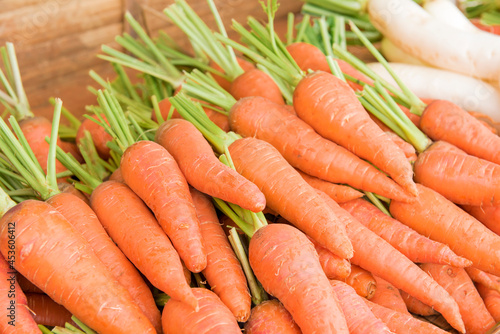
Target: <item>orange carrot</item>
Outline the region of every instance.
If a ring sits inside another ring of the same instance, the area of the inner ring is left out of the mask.
[[[51,298],[44,294],[30,293],[25,295],[26,296],[29,309],[33,312],[33,316],[36,323],[47,326],[57,326],[64,327],[66,322],[75,325],[71,318],[72,316],[70,312],[61,305],[54,302]]]
[[[186,179],[188,183],[200,191],[209,195],[238,205],[245,209],[255,212],[260,212],[266,207],[266,200],[264,194],[253,184],[229,167],[220,162],[216,157],[210,145],[192,123],[185,120],[179,119],[175,119],[164,122],[156,132],[155,141],[164,147],[172,155]]]
[[[73,195],[77,197],[88,205],[89,205],[89,198],[84,194],[80,191],[75,188],[72,184],[64,182],[60,182],[59,184],[58,182],[58,188],[60,192],[64,193],[68,193]]]
[[[323,72],[316,72],[308,75],[300,81],[294,92],[293,103],[298,116],[312,127],[322,136],[333,141],[349,150],[361,158],[368,160],[388,174],[399,184],[411,194],[416,195],[417,190],[412,179],[413,173],[411,166],[404,154],[394,142],[371,120],[354,93],[346,83],[331,74]]]
[[[215,80],[221,87],[227,91],[229,91],[231,87],[231,82],[224,78],[218,75],[214,74],[212,74],[212,76]],[[250,70],[255,69],[255,65],[251,62],[239,57],[236,58],[236,59],[241,68],[246,72]],[[211,67],[216,70],[222,72],[224,72],[222,68],[216,63],[212,61],[211,66]]]
[[[84,160],[80,152],[78,147],[75,143],[71,142],[59,141],[58,146],[62,148],[65,152],[69,153],[79,162],[84,164]]]
[[[401,290],[400,289],[400,294],[404,301],[408,310],[412,313],[417,314],[423,316],[427,316],[434,315],[438,314],[438,312],[432,308],[432,307],[421,302],[421,301],[405,292]]]
[[[106,143],[113,140],[112,136],[106,132],[105,128],[91,120],[86,118],[81,124],[76,135],[76,141],[79,145],[82,139],[85,135],[85,131],[89,131],[98,154],[102,159],[107,160],[110,158],[110,149]],[[92,115],[91,117],[96,120],[100,120],[97,115]],[[109,124],[104,114],[99,115]]]
[[[489,289],[481,284],[477,284],[476,286],[479,293],[482,298],[487,309],[497,323],[500,321],[500,293],[494,290]]]
[[[21,274],[17,273],[17,281],[22,291],[26,293],[43,293],[41,294],[45,293],[35,285],[28,280],[23,276]]]
[[[410,314],[407,309],[405,303],[400,294],[399,290],[391,284],[385,280],[377,276],[374,276],[376,283],[376,288],[375,293],[370,300],[372,302],[390,309],[403,313]]]
[[[140,141],[128,147],[122,156],[120,168],[124,179],[129,187],[145,202],[155,215],[159,223],[167,234],[177,251],[189,270],[196,273],[206,268],[206,254],[203,245],[199,223],[197,219],[195,209],[190,196],[187,182],[174,159],[161,145],[148,141]]]
[[[290,314],[278,300],[268,300],[254,307],[250,317],[246,323],[244,328],[246,334],[267,334],[271,333],[290,334],[300,334],[302,333]]]
[[[337,297],[338,298],[347,322],[350,334],[359,334],[388,333],[392,333],[386,325],[372,313],[362,298],[358,296],[352,287],[342,282],[332,280],[330,282]]]
[[[371,273],[364,269],[356,265],[351,264],[351,273],[344,280],[347,284],[354,288],[357,294],[366,299],[370,299],[374,296],[376,289],[376,283],[375,279]]]
[[[113,181],[122,182],[120,183],[125,183],[125,180],[123,178],[123,174],[122,176],[121,170],[122,169],[118,168],[110,175],[109,180]]]
[[[163,310],[162,319],[163,330],[165,334],[223,334],[231,334],[242,333],[231,311],[224,305],[216,294],[207,289],[199,288],[193,288],[192,293],[196,298],[199,306],[199,310],[195,311],[186,304],[171,298],[166,304]]]
[[[327,278],[332,279],[336,279],[341,280],[346,279],[350,275],[351,271],[351,267],[350,263],[346,260],[339,257],[335,255],[325,248],[320,245],[313,238],[307,237],[313,244],[318,254],[320,263],[323,270]]]
[[[474,218],[470,216],[438,193],[418,183],[419,195],[416,202],[409,204],[391,200],[390,209],[391,214],[401,222],[420,233],[434,240],[448,245],[455,253],[472,261],[474,266],[482,270],[500,276],[500,237],[491,231]]]
[[[499,278],[495,276],[484,272],[478,269],[473,267],[465,268],[465,269],[470,278],[473,282],[478,283],[488,288],[488,289],[492,289],[498,291],[500,294],[500,278]],[[493,278],[496,277],[496,279]]]
[[[387,136],[402,150],[409,162],[414,162],[417,160],[417,156],[415,148],[409,143],[405,141],[395,133],[391,131],[384,131]]]
[[[449,247],[444,244],[431,240],[418,233],[400,222],[386,215],[373,205],[367,201],[361,199],[357,199],[346,203],[342,203],[341,207],[347,211],[362,224],[385,240],[407,257],[413,262],[420,263],[431,263],[450,264],[459,267],[469,266],[473,263],[467,259],[460,257],[453,253]]]
[[[118,283],[94,253],[90,246],[62,215],[47,203],[31,200],[27,200],[17,205],[6,213],[0,221],[0,249],[4,256],[8,256],[9,247],[8,240],[12,233],[16,236],[15,249],[16,260],[13,265],[20,273],[43,290],[56,302],[61,304],[79,319],[97,332],[112,333],[156,333],[153,326],[133,301],[126,289]]]
[[[257,69],[252,69],[237,77],[232,83],[229,91],[233,97],[237,100],[245,97],[258,96],[266,98],[280,105],[285,105],[284,99],[278,86],[269,75],[262,71]]]
[[[500,205],[496,206],[469,206],[465,205],[461,207],[475,218],[485,225],[487,227],[498,235],[500,235]]]
[[[250,264],[256,276],[266,291],[280,300],[291,315],[304,334],[315,333],[349,333],[345,318],[328,280],[323,272],[313,245],[302,232],[289,225],[281,224],[272,224],[260,228],[251,239],[249,249],[249,258]]]
[[[467,274],[464,269],[452,267],[447,265],[431,264],[422,264],[421,268],[426,272],[450,293],[459,306],[461,315],[464,322],[467,333],[476,334],[483,334],[495,324],[494,320],[487,310],[479,294],[475,288],[473,283]]]
[[[320,190],[324,192],[333,199],[336,203],[342,203],[347,202],[354,199],[360,198],[364,196],[364,194],[350,187],[337,184],[331,182],[325,181],[321,179],[307,174],[297,169],[296,169],[305,181],[311,186],[316,189]]]

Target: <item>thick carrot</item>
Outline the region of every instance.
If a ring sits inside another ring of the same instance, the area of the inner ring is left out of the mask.
[[[26,293],[43,293],[41,294],[45,293],[35,285],[28,280],[23,276],[21,274],[17,273],[17,281],[22,291]]]
[[[322,137],[310,126],[299,118],[291,114],[283,107],[261,97],[250,97],[239,101],[232,107],[229,116],[231,129],[245,137],[254,137],[272,144],[290,164],[308,174],[330,182],[348,184],[356,188],[372,192],[391,198],[398,198],[402,200],[411,200],[410,196],[394,182],[368,163],[362,160],[346,149]]]
[[[87,131],[91,134],[92,140],[99,155],[102,159],[107,160],[110,158],[110,149],[106,143],[113,140],[112,136],[106,132],[105,128],[91,120],[86,118],[81,124],[76,135],[76,141],[78,145],[85,135],[85,131]],[[97,115],[92,115],[91,117],[96,120],[100,120]],[[107,122],[107,120],[104,114],[99,115]]]
[[[495,324],[494,320],[487,310],[482,300],[473,283],[467,274],[464,269],[452,267],[447,265],[431,264],[421,264],[421,268],[449,292],[456,301],[459,306],[461,315],[464,322],[467,333],[476,334],[483,334]]]
[[[123,178],[123,174],[122,176],[121,170],[122,169],[118,168],[110,175],[109,180],[113,181],[122,182],[120,183],[125,183],[125,180]]]
[[[488,288],[488,289],[492,289],[498,291],[500,294],[500,278],[496,277],[498,279],[494,279],[495,276],[492,275],[473,267],[472,267],[465,268],[466,271],[472,281],[476,283],[480,284]]]
[[[351,264],[351,272],[348,277],[344,278],[344,282],[353,287],[357,294],[366,299],[370,299],[374,296],[376,289],[376,283],[375,279],[371,273],[364,269],[356,265]]]
[[[118,283],[94,253],[90,246],[62,215],[47,203],[27,199],[7,212],[0,221],[0,250],[6,257],[10,248],[8,243],[9,235],[15,234],[15,257],[14,268],[44,291],[56,302],[62,305],[87,325],[98,332],[111,333],[156,333],[154,327],[133,301],[126,289]]]
[[[186,179],[188,183],[200,191],[209,195],[238,205],[245,209],[255,212],[260,212],[266,207],[266,199],[264,195],[258,188],[258,187],[229,167],[220,162],[216,157],[210,145],[194,125],[185,120],[179,119],[174,119],[164,122],[156,132],[155,141],[161,145],[172,155]]]
[[[229,91],[231,87],[231,82],[228,80],[218,75],[214,74],[212,74],[212,76],[219,85],[227,91]],[[255,69],[255,65],[251,62],[239,57],[236,58],[236,59],[241,68],[246,72],[250,70]],[[222,68],[216,63],[212,61],[211,66],[211,67],[216,70],[222,72],[224,72]]]
[[[415,179],[418,182],[436,191],[454,203],[478,206],[487,206],[500,205],[500,165],[457,151],[456,147],[444,141],[438,141],[433,144],[424,152],[420,154],[414,165]]]
[[[305,181],[314,188],[320,190],[324,192],[333,199],[336,203],[342,203],[350,201],[364,196],[364,194],[348,186],[341,185],[326,181],[316,177],[307,174],[297,169],[296,169]]]
[[[482,223],[492,231],[499,235],[500,235],[500,205],[496,206],[471,206],[464,205],[462,208]]]
[[[313,244],[318,254],[320,263],[323,270],[327,278],[332,279],[336,279],[341,280],[346,279],[350,275],[351,271],[351,267],[350,263],[346,260],[339,257],[335,255],[325,248],[320,245],[313,238],[307,237]]]
[[[197,306],[196,301],[186,281],[184,271],[179,257],[165,233],[161,228],[151,212],[141,199],[125,184],[114,181],[108,181],[98,186],[93,192],[91,198],[91,204],[100,221],[113,240],[134,264],[147,278],[153,286],[165,292],[171,297],[181,301],[195,309]]]
[[[239,173],[259,187],[266,197],[267,205],[319,243],[333,253],[343,258],[352,258],[352,247],[345,232],[345,227],[339,223],[337,218],[312,187],[308,185],[296,171],[286,161],[274,147],[263,141],[250,137],[238,139],[228,147],[235,167]]]
[[[66,322],[75,325],[71,318],[72,316],[70,312],[61,305],[54,302],[51,298],[44,294],[30,293],[25,295],[26,296],[29,309],[33,312],[33,316],[36,323],[47,326],[57,326],[64,327]]]
[[[308,75],[300,81],[294,92],[293,103],[298,116],[312,127],[322,136],[333,141],[349,150],[358,156],[371,162],[389,175],[399,184],[410,193],[416,195],[417,190],[412,179],[413,173],[411,166],[404,154],[394,142],[371,120],[354,93],[346,83],[331,74],[323,72],[316,72]]]
[[[291,315],[304,334],[313,333],[349,333],[345,318],[328,280],[323,272],[313,245],[302,232],[289,225],[281,224],[270,224],[259,229],[251,239],[249,249],[249,258],[250,264],[256,276],[266,291],[280,300]]]
[[[482,298],[487,309],[497,323],[500,321],[500,293],[494,290],[489,289],[481,284],[477,284],[476,287],[479,293]]]
[[[372,313],[361,297],[357,295],[353,288],[343,282],[332,280],[330,282],[337,297],[338,298],[344,314],[351,334],[357,334],[392,333],[390,329],[379,319]]]
[[[155,215],[159,223],[167,234],[177,251],[189,270],[196,273],[206,268],[206,254],[204,248],[199,224],[186,180],[174,159],[161,145],[148,141],[140,141],[128,147],[122,156],[120,168],[124,179],[127,184],[138,196],[142,198]]]
[[[431,189],[418,184],[419,195],[414,203],[409,204],[391,200],[390,209],[391,214],[401,222],[420,233],[434,240],[448,245],[455,253],[472,261],[474,266],[482,270],[500,276],[500,237],[491,231],[482,224],[449,201],[444,197]]]
[[[377,285],[376,286],[375,294],[373,296],[370,300],[372,302],[393,310],[403,313],[410,314],[407,309],[405,303],[400,294],[399,290],[391,284],[385,280],[377,276],[374,276]]]
[[[258,69],[252,69],[237,77],[232,83],[229,91],[233,97],[237,100],[245,97],[258,96],[266,98],[280,105],[285,105],[285,103],[280,89],[270,76],[264,72]]]
[[[207,266],[202,272],[210,285],[211,289],[218,295],[221,300],[231,311],[238,322],[245,322],[250,315],[251,303],[251,297],[248,290],[246,279],[239,261],[233,251],[224,231],[220,225],[214,208],[209,198],[205,195],[194,189],[190,188],[191,195],[195,206],[197,215],[200,222],[202,235],[207,253]]]
[[[385,240],[407,257],[413,262],[420,263],[431,263],[450,264],[459,267],[471,266],[471,261],[458,256],[446,245],[427,238],[413,230],[405,225],[381,212],[379,209],[367,201],[361,199],[357,199],[346,203],[342,203],[340,206],[347,211],[362,224]]]
[[[269,334],[273,333],[288,334],[300,334],[302,333],[290,314],[278,300],[268,300],[254,307],[249,318],[244,327],[246,334]]]
[[[127,289],[134,301],[158,331],[161,329],[161,315],[156,305],[151,291],[137,270],[111,239],[104,229],[94,211],[84,202],[72,194],[64,193],[60,193],[49,198],[46,202],[53,207],[67,219],[71,224],[84,238],[90,245],[95,254],[111,273],[120,284]],[[110,201],[109,199],[103,199],[103,202]]]
[[[405,291],[400,290],[400,294],[404,301],[408,310],[412,313],[423,316],[427,316],[434,315],[438,314],[438,312],[432,308],[432,307],[421,302],[421,301],[405,292]]]
[[[434,140],[442,140],[452,144],[469,154],[495,163],[500,165],[500,137],[494,134],[490,131],[478,120],[456,105],[448,101],[442,100],[435,100],[426,107],[420,121],[420,128],[430,137]]]
[[[171,299],[167,302],[163,310],[162,317],[162,323],[164,334],[231,334],[242,333],[232,313],[222,302],[217,295],[208,289],[200,288],[194,288],[191,293],[196,297],[199,306],[199,310],[195,311],[184,303]]]

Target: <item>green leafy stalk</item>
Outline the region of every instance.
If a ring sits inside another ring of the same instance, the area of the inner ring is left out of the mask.
[[[16,204],[5,191],[3,188],[0,188],[0,217],[2,217],[8,210],[16,205]]]
[[[170,299],[170,298],[167,294],[163,293],[161,293],[156,296],[155,297],[155,302],[158,307],[164,307],[166,304]]]
[[[382,212],[390,217],[392,217],[390,213],[387,209],[375,194],[370,192],[365,191],[364,193],[373,204]]]
[[[51,133],[51,139],[49,143],[48,163],[47,168],[47,179],[49,187],[57,188],[56,169],[56,155],[57,139],[58,129],[61,115],[62,101],[56,97],[55,102],[55,108],[53,116],[52,126]]]
[[[354,16],[359,15],[365,12],[366,4],[367,0],[305,0],[308,4],[312,4],[330,11],[339,13],[347,15],[352,15]]]
[[[72,316],[71,319],[87,334],[97,334],[97,333],[84,324],[84,323],[74,316]],[[68,323],[66,326],[68,327]],[[74,327],[70,325],[70,326],[74,328]]]

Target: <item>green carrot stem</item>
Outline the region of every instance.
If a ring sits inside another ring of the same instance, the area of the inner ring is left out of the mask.
[[[364,193],[368,198],[377,208],[390,217],[392,217],[390,213],[387,209],[382,203],[375,195],[374,193],[369,192],[365,191]]]
[[[62,117],[63,116],[70,122],[71,126],[73,129],[77,129],[80,127],[81,123],[81,121],[72,114],[68,109],[63,106],[61,108]],[[54,97],[50,97],[52,98],[49,98],[49,103],[53,106],[57,105],[56,104],[56,100]]]
[[[156,305],[160,307],[164,307],[166,304],[170,299],[170,298],[167,294],[163,293],[161,293],[156,296],[155,297],[155,301]]]
[[[310,15],[319,17],[323,16],[328,17],[343,17],[347,20],[353,21],[358,27],[366,31],[376,31],[376,29],[365,15],[359,14],[355,14],[351,15],[343,14],[336,12],[330,11],[315,5],[307,3],[302,7],[302,13],[310,14]]]
[[[343,81],[346,82],[346,80],[338,64],[333,58],[333,56],[329,55],[326,58],[331,71],[333,75],[334,75]]]
[[[8,210],[16,205],[16,204],[5,191],[3,188],[0,188],[0,217],[2,217]]]
[[[11,69],[15,87],[16,89],[17,97],[19,100],[22,111],[21,119],[28,117],[33,117],[33,113],[31,112],[26,94],[23,87],[22,82],[21,76],[13,43],[7,42],[6,47],[8,55],[11,65],[10,69]]]
[[[61,172],[56,174],[56,178],[58,179],[61,178],[70,177],[74,175],[71,171],[67,170],[63,172]]]
[[[276,75],[265,67],[259,64],[257,67],[260,70],[264,72],[270,76],[276,84],[280,90],[285,100],[288,105],[292,105],[293,103],[293,88],[286,82],[280,77]]]
[[[65,324],[66,328],[64,328],[72,333],[83,334],[85,334],[86,333],[82,331],[76,327],[68,323]]]
[[[293,43],[294,28],[294,24],[295,18],[293,13],[291,12],[290,11],[287,15],[287,28],[286,37],[287,45],[289,45]]]
[[[303,39],[306,29],[309,25],[309,22],[310,18],[309,14],[305,14],[299,26],[295,40],[295,42],[301,42]]]
[[[318,20],[320,29],[321,37],[323,44],[324,49],[326,52],[326,56],[333,56],[333,50],[329,34],[327,29],[327,25],[326,21],[324,17],[322,17],[322,18]]]
[[[160,125],[164,123],[164,120],[159,107],[157,97],[154,95],[150,97],[153,105],[153,109],[158,123]]]
[[[193,273],[195,280],[196,283],[199,288],[206,288],[206,280],[204,280],[202,279],[200,274],[198,273]]]
[[[39,324],[37,325],[39,329],[40,329],[43,334],[51,334],[55,333],[51,331],[44,326]]]
[[[484,12],[481,16],[480,23],[484,25],[490,26],[495,25],[500,25],[500,11],[491,11],[489,12]]]
[[[325,9],[343,14],[352,15],[357,15],[363,13],[365,9],[366,5],[366,0],[306,0],[307,3],[319,6]]]
[[[103,182],[85,170],[73,156],[65,152],[57,146],[56,151],[57,158],[68,170],[72,171],[75,176],[82,182],[86,185],[93,189],[100,185]]]
[[[53,115],[52,127],[51,134],[51,139],[49,143],[49,149],[47,167],[47,182],[50,188],[51,187],[57,188],[56,169],[56,158],[57,136],[61,113],[62,104],[62,100],[56,97],[55,102],[55,107]]]
[[[139,103],[142,101],[133,85],[132,84],[130,80],[123,67],[119,64],[112,63],[114,69],[127,91],[130,97],[135,101]]]
[[[86,334],[97,334],[97,333],[87,326],[84,323],[74,316],[71,317],[71,318],[80,328],[84,330]]]
[[[253,236],[254,232],[255,232],[254,227],[250,224],[244,221],[232,208],[225,202],[224,201],[214,197],[213,199],[215,206],[235,223],[244,233],[250,237]]]
[[[373,105],[370,97],[364,96],[359,98],[359,100],[362,104],[365,109],[366,109],[378,119],[381,121],[393,131],[400,137],[404,139],[406,141],[407,139],[405,133],[388,117],[384,113],[380,112],[381,108]]]

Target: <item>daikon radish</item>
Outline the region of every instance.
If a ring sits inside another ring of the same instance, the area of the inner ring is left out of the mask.
[[[454,3],[448,0],[429,0],[424,3],[423,8],[432,16],[442,22],[446,24],[462,31],[479,32],[480,30],[473,25],[462,12],[458,9]]]
[[[416,58],[405,52],[391,42],[391,40],[385,37],[381,40],[381,51],[385,58],[389,61],[395,63],[400,63],[416,65],[423,66],[430,66],[430,65]]]

